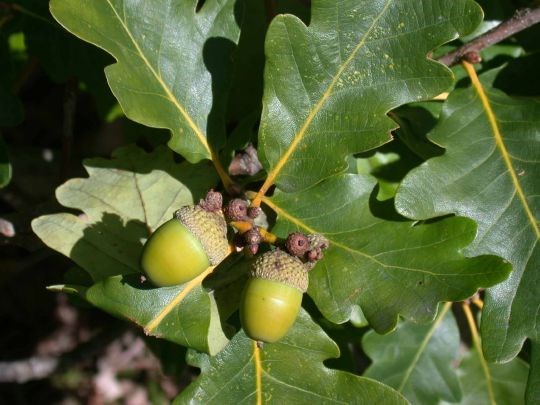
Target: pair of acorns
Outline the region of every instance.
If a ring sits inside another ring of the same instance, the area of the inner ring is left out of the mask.
[[[246,334],[254,340],[271,343],[281,339],[293,324],[298,314],[301,305],[302,297],[308,286],[308,273],[322,256],[322,251],[328,247],[328,241],[320,235],[306,235],[299,233],[291,233],[285,242],[283,250],[279,248],[269,251],[256,258],[252,265],[249,279],[244,290],[240,311],[241,322]],[[150,280],[156,285],[161,287],[175,285],[187,282],[198,276],[209,267],[218,265],[231,251],[227,237],[227,225],[222,210],[222,195],[212,191],[197,205],[183,207],[176,211],[173,218],[162,225],[153,233],[144,246],[141,259],[141,266]]]

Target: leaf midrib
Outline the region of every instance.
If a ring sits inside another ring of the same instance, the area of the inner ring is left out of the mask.
[[[280,207],[268,198],[263,197],[262,201],[278,214],[299,227],[302,228],[309,233],[316,234],[324,234],[329,241],[331,246],[337,247],[349,252],[363,257],[384,268],[400,270],[411,272],[419,273],[430,276],[437,277],[452,276],[461,278],[465,276],[472,277],[480,275],[484,275],[484,273],[469,273],[465,274],[443,273],[436,273],[421,269],[386,264],[378,260],[373,256],[340,243],[328,237],[328,235],[323,232],[318,231],[312,228],[308,225],[294,217]]]
[[[112,4],[110,0],[106,0],[109,6],[127,34],[140,57],[164,91],[168,100],[172,102],[173,104],[184,118],[189,126],[195,134],[199,141],[206,150],[210,156],[210,157],[214,155],[210,148],[205,136],[200,129],[195,123],[184,107],[180,103],[171,90],[151,64],[144,53],[125,22],[118,13],[114,6]]]
[[[273,169],[269,172],[266,180],[261,189],[261,197],[268,189],[275,181],[280,172],[290,159],[291,156],[298,147],[300,143],[305,136],[311,124],[325,103],[332,94],[335,87],[344,71],[348,68],[357,54],[363,47],[371,33],[376,27],[378,22],[391,4],[392,0],[386,0],[384,7],[374,19],[372,23],[357,45],[350,54],[348,58],[340,65],[336,73],[327,88],[324,92],[319,100],[308,114],[302,126],[293,138],[288,148],[278,161]]]
[[[165,317],[175,309],[192,290],[201,284],[204,278],[214,270],[216,266],[211,266],[195,278],[186,284],[185,287],[176,294],[173,299],[172,299],[148,322],[144,328],[146,334],[150,334],[159,326]]]
[[[397,389],[398,392],[402,392],[410,377],[414,369],[419,361],[421,356],[425,350],[430,340],[444,318],[444,317],[451,307],[452,303],[448,301],[443,307],[439,316],[429,329],[417,350],[409,366],[406,370],[399,386]]]
[[[492,130],[494,140],[496,145],[499,150],[504,163],[508,170],[513,184],[531,227],[536,235],[536,240],[540,239],[540,229],[527,200],[527,197],[522,187],[505,144],[497,122],[496,116],[492,108],[488,97],[482,85],[479,80],[475,70],[473,66],[466,62],[462,62],[468,74],[474,88],[481,102],[489,124]]]

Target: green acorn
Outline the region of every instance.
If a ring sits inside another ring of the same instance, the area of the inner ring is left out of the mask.
[[[227,226],[220,209],[208,203],[208,196],[206,200],[195,206],[185,206],[176,211],[173,218],[162,225],[151,235],[144,246],[141,261],[141,266],[150,280],[156,285],[162,287],[184,283],[196,277],[209,267],[219,264],[230,252],[227,237]]]
[[[307,291],[308,283],[308,272],[310,267],[305,265],[301,260],[281,250],[278,249],[265,253],[256,259],[252,268],[251,276],[246,285],[240,310],[241,321],[246,334],[254,340],[270,343],[275,342],[282,338],[294,323],[300,309],[303,293]]]

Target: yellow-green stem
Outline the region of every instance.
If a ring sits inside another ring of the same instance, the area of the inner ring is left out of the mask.
[[[486,381],[486,385],[488,393],[489,400],[490,405],[496,405],[496,402],[493,390],[492,382],[489,368],[485,359],[482,351],[481,342],[474,317],[470,308],[470,304],[467,302],[463,302],[462,306],[471,334],[474,346],[478,356]]]

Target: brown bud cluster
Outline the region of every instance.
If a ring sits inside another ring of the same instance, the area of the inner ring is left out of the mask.
[[[253,226],[252,229],[243,234],[246,245],[246,246],[250,251],[251,253],[255,255],[257,253],[262,237],[259,230],[257,226]]]
[[[307,236],[302,233],[296,232],[289,234],[286,240],[285,245],[288,252],[292,255],[300,258],[304,256],[310,247],[309,240]]]
[[[225,208],[224,211],[225,216],[228,221],[244,221],[248,219],[247,213],[248,209],[247,201],[237,198],[232,200],[231,200]]]
[[[323,252],[329,245],[328,240],[320,234],[314,234],[306,235],[302,233],[296,232],[290,234],[285,242],[285,248],[291,255],[299,258],[308,264],[310,268],[313,268],[317,261],[321,260],[324,256]]]
[[[247,213],[248,217],[252,219],[256,219],[260,214],[262,211],[263,210],[259,207],[249,207]]]
[[[200,200],[199,205],[201,208],[208,212],[216,212],[221,211],[223,204],[223,198],[221,193],[213,190],[209,190],[204,200]]]

